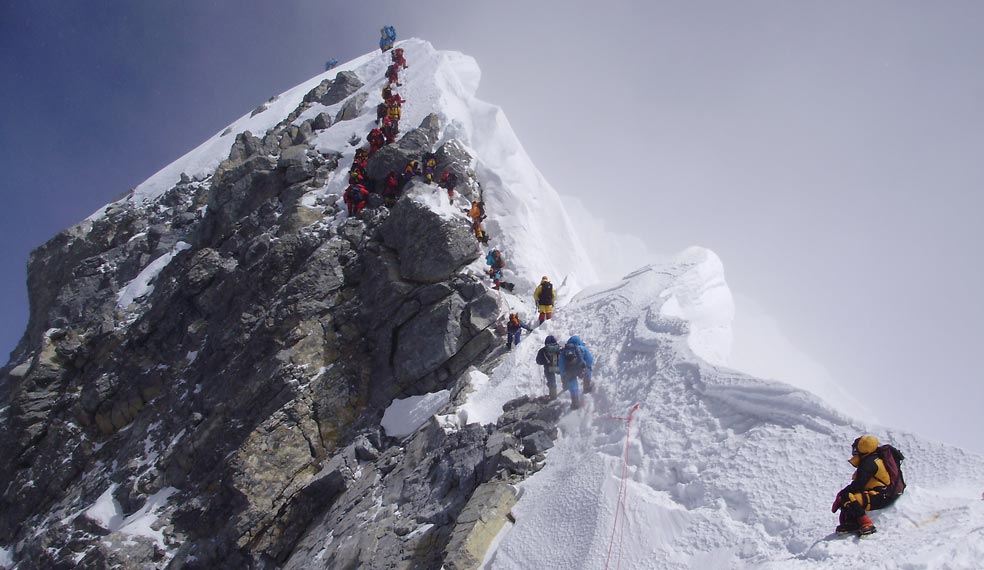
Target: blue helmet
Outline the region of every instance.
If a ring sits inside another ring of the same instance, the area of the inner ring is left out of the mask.
[[[579,345],[583,344],[579,336],[575,335],[570,337],[567,343],[568,344],[575,344]]]

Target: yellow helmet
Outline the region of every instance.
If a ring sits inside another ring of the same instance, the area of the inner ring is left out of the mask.
[[[856,455],[864,456],[874,452],[879,446],[879,441],[876,436],[867,434],[858,438],[854,443],[852,447],[852,452]]]

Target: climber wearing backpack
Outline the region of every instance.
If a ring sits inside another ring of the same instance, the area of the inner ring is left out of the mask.
[[[543,323],[546,320],[551,319],[553,308],[556,298],[556,292],[552,284],[549,280],[547,276],[543,276],[540,283],[534,292],[534,299],[538,306],[539,316],[539,323]]]
[[[394,26],[388,25],[381,28],[380,33],[379,47],[383,53],[393,48],[393,46],[396,40],[396,32]]]
[[[428,183],[433,183],[437,165],[436,160],[432,155],[429,156],[425,157],[423,173],[424,178],[426,179]]]
[[[488,242],[488,236],[486,235],[482,226],[482,221],[486,218],[484,206],[484,202],[480,201],[473,201],[471,207],[467,212],[468,217],[472,220],[472,228],[475,233],[476,239],[483,244]]]
[[[385,76],[389,84],[394,84],[398,86],[402,85],[399,81],[399,67],[395,64],[389,65],[386,71]]]
[[[410,160],[404,170],[401,176],[402,182],[404,184],[408,183],[413,177],[421,175],[420,164],[415,160]]]
[[[366,139],[370,143],[369,156],[372,156],[377,151],[385,145],[385,139],[383,133],[379,128],[373,128],[370,132]]]
[[[406,60],[404,56],[404,52],[403,48],[397,48],[392,51],[391,56],[392,61],[394,65],[397,65],[404,69],[408,67]]]
[[[522,330],[532,331],[532,328],[527,324],[522,322],[519,318],[518,313],[510,313],[507,323],[507,343],[506,347],[510,352],[513,344],[519,345],[521,338]]]
[[[381,124],[381,122],[387,115],[388,111],[388,107],[386,103],[382,102],[377,105],[376,110],[377,113],[376,122],[377,125]]]
[[[874,533],[876,529],[866,512],[890,506],[904,492],[905,484],[900,468],[901,461],[905,458],[899,450],[890,445],[879,446],[879,440],[874,435],[863,435],[855,440],[852,446],[852,456],[849,461],[856,469],[852,482],[838,493],[832,506],[832,513],[841,510],[839,523],[835,530],[839,534],[855,533],[862,536]]]
[[[457,175],[452,171],[447,171],[443,173],[439,186],[447,190],[450,204],[453,204],[454,200],[454,190],[458,182]]]
[[[498,249],[492,249],[486,256],[486,263],[490,266],[489,273],[490,278],[493,280],[493,288],[497,290],[500,288],[500,283],[502,279],[502,271],[504,267],[504,257]]]
[[[398,122],[389,117],[383,118],[383,125],[380,132],[383,134],[385,140],[385,144],[393,144],[396,140],[399,133]]]
[[[394,170],[390,170],[387,175],[384,181],[384,188],[383,195],[386,207],[391,207],[395,204],[399,191],[399,178]]]
[[[544,366],[544,372],[549,392],[549,397],[551,400],[557,398],[556,374],[559,373],[559,364],[561,349],[554,336],[551,335],[546,337],[544,345],[538,352],[536,356],[536,364]]]
[[[392,88],[388,83],[382,89],[381,94],[383,101],[387,103],[394,96]]]
[[[364,209],[369,193],[367,189],[362,184],[351,184],[344,193],[344,200],[348,209],[348,215],[352,216],[356,215]]]
[[[578,378],[583,379],[584,393],[590,393],[592,389],[591,377],[594,360],[590,351],[578,335],[571,336],[561,351],[558,368],[563,384],[571,394],[571,409],[579,409],[580,403],[578,384]]]
[[[364,183],[364,177],[363,170],[356,164],[358,163],[354,163],[349,173],[349,184],[360,184]]]

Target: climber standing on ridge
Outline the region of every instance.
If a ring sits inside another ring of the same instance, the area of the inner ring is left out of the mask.
[[[447,171],[443,173],[439,186],[447,190],[449,199],[449,203],[454,204],[454,190],[458,182],[457,175],[452,171]]]
[[[559,371],[559,364],[561,349],[554,336],[551,335],[546,337],[544,345],[538,352],[536,356],[536,363],[543,366],[550,399],[552,400],[556,398],[557,394],[556,376]]]
[[[395,29],[392,25],[387,25],[380,29],[380,35],[379,46],[382,52],[385,52],[392,49],[397,37]]]
[[[388,84],[387,84],[382,88],[381,95],[384,102],[388,102],[394,95],[392,91],[392,87]]]
[[[904,492],[905,484],[900,468],[901,461],[905,458],[899,450],[890,445],[879,446],[879,440],[874,435],[863,435],[855,440],[852,445],[852,457],[848,460],[856,469],[851,483],[839,491],[832,506],[832,513],[841,510],[839,523],[835,531],[839,534],[857,533],[861,537],[876,532],[876,528],[866,513],[870,510],[882,509],[892,504]]]
[[[587,347],[581,340],[579,336],[575,335],[570,338],[561,351],[558,368],[562,381],[571,394],[571,409],[579,409],[580,401],[578,386],[578,378],[583,379],[584,393],[590,393],[592,389],[592,369],[594,361],[592,354]]]
[[[391,54],[392,63],[399,66],[403,69],[407,69],[408,65],[406,60],[404,56],[404,52],[403,48],[395,48]]]
[[[543,276],[540,283],[535,290],[533,295],[534,299],[538,306],[539,316],[539,323],[541,324],[546,320],[551,319],[553,308],[556,298],[556,292],[552,284],[549,280],[547,276]]]
[[[510,313],[507,323],[507,350],[511,351],[512,345],[514,344],[518,345],[521,339],[522,331],[523,330],[531,331],[532,329],[529,325],[520,321],[518,313]]]
[[[486,263],[490,266],[489,275],[493,282],[493,288],[497,290],[500,288],[500,284],[502,277],[502,270],[505,265],[504,258],[501,252],[497,249],[493,249],[486,254]]]
[[[402,99],[397,95],[395,95],[387,101],[386,116],[394,121],[399,121],[402,115],[401,108]]]
[[[381,124],[381,121],[386,117],[388,112],[388,107],[386,102],[382,102],[377,105],[376,110],[377,115],[376,120],[377,125]]]
[[[399,81],[399,68],[396,64],[392,64],[386,69],[385,77],[389,84],[394,84],[398,86],[402,85]]]

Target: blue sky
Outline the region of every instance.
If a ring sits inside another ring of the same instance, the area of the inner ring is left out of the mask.
[[[12,350],[26,323],[25,265],[29,251],[118,196],[264,100],[318,73],[329,56],[343,61],[374,49],[380,25],[393,22],[402,37],[416,36],[475,57],[484,71],[479,96],[502,106],[535,163],[562,194],[577,196],[606,224],[643,239],[654,253],[672,253],[695,243],[715,250],[723,260],[732,289],[759,302],[799,347],[822,363],[839,382],[875,407],[880,420],[984,451],[972,403],[984,400],[984,380],[975,359],[984,307],[978,293],[984,270],[980,253],[984,179],[984,40],[979,32],[984,4],[958,1],[931,6],[923,2],[659,2],[606,4],[586,2],[322,2],[192,1],[75,3],[45,1],[0,3],[0,89],[2,193],[0,267],[0,351]]]

